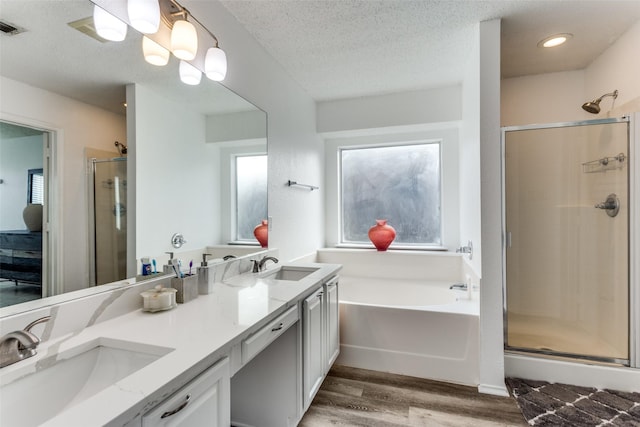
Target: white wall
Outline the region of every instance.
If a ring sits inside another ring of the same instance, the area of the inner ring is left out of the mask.
[[[614,103],[611,97],[605,98],[600,105],[604,113],[611,107],[613,116],[625,113],[640,111],[640,59],[639,51],[640,31],[640,20],[628,30],[612,45],[590,65],[585,69],[585,87],[587,99],[595,98],[616,89],[620,92]],[[603,115],[602,111],[599,116]]]
[[[322,246],[324,238],[323,215],[323,189],[313,192],[301,191],[285,186],[288,179],[320,186],[323,180],[323,148],[316,134],[315,102],[287,73],[246,31],[220,3],[186,0],[182,3],[207,27],[215,33],[227,55],[229,69],[224,85],[268,113],[269,195],[269,215],[272,219],[268,246],[278,248],[281,260],[288,260],[313,251]]]
[[[366,129],[372,129],[430,123],[440,123],[460,120],[461,114],[461,87],[456,85],[428,89],[374,96],[352,98],[318,103],[318,109],[317,116],[318,120],[317,129],[319,133],[325,133]]]
[[[481,263],[482,259],[480,201],[481,192],[480,183],[480,77],[479,71],[480,57],[479,41],[477,39],[475,45],[469,56],[463,83],[462,98],[462,122],[460,130],[459,183],[459,190],[458,195],[460,202],[460,245],[467,245],[470,240],[473,245],[473,251],[472,258],[469,264],[477,277],[481,277]],[[475,36],[479,40],[479,29]]]
[[[43,129],[56,131],[56,145],[60,158],[60,168],[55,172],[61,186],[57,203],[57,214],[60,219],[58,224],[53,224],[59,233],[62,243],[55,255],[61,259],[62,271],[58,285],[65,292],[83,288],[89,283],[89,271],[87,259],[88,249],[88,213],[87,198],[88,194],[84,152],[85,147],[107,150],[115,153],[114,141],[126,141],[126,124],[125,117],[31,86],[0,76],[0,86],[2,90],[0,101],[0,119]]]
[[[585,111],[581,107],[583,103],[600,95],[586,96],[585,91],[585,70],[580,70],[519,77],[501,80],[501,126],[508,126],[525,125],[529,124],[563,122],[592,119],[597,117]],[[601,104],[604,108],[606,100]]]
[[[141,85],[134,85],[134,90],[128,87],[127,98],[128,108],[135,108],[135,122],[134,137],[129,139],[129,146],[135,155],[136,171],[136,258],[161,254],[167,251],[175,251],[170,241],[174,233],[181,233],[188,242],[180,250],[193,250],[220,243],[220,218],[218,213],[219,181],[216,166],[219,162],[218,148],[213,144],[207,144],[205,136],[206,122],[205,116],[189,109],[188,105],[174,102]]]
[[[504,382],[503,326],[502,317],[502,237],[501,208],[500,103],[500,20],[481,22],[479,28],[480,36],[479,40],[480,112],[480,137],[481,187],[482,207],[481,205],[482,273],[480,300],[480,391],[507,395]]]
[[[28,169],[43,168],[43,138],[41,134],[33,136],[2,139],[0,143],[0,179],[4,180],[0,186],[0,230],[22,230],[27,229],[21,213],[27,204],[28,176]]]

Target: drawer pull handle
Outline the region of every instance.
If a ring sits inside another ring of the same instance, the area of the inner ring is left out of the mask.
[[[161,419],[163,419],[171,416],[179,412],[185,408],[188,404],[190,400],[191,396],[189,393],[186,397],[184,402],[179,406],[175,409],[171,411],[168,411],[162,414]]]
[[[270,331],[274,332],[278,331],[284,328],[282,327],[284,326],[282,322],[276,327],[271,329],[273,330]]]

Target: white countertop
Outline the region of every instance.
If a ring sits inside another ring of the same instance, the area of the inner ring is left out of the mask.
[[[289,281],[258,278],[264,274],[247,273],[223,283],[215,284],[212,294],[203,295],[185,304],[179,304],[175,309],[153,313],[144,312],[140,309],[94,325],[77,332],[41,343],[36,356],[2,369],[3,383],[8,382],[13,370],[17,371],[24,365],[35,365],[41,360],[69,349],[77,347],[97,339],[111,339],[172,349],[169,353],[97,394],[62,412],[43,425],[58,426],[124,424],[141,412],[160,402],[184,385],[199,373],[229,352],[231,348],[270,320],[297,303],[300,299],[340,270],[341,266],[336,264],[296,264],[295,267],[314,267],[319,269],[299,281]]]

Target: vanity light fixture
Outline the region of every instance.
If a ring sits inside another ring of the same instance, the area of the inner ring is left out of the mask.
[[[224,51],[216,46],[208,49],[205,59],[205,73],[208,78],[214,81],[222,81],[226,77],[227,67],[226,55]]]
[[[93,14],[94,24],[97,34],[104,39],[112,41],[121,41],[125,39],[127,31],[127,24],[95,4]]]
[[[220,48],[217,37],[203,25],[185,8],[175,0],[91,0],[94,4],[94,22],[98,34],[105,39],[113,41],[123,41],[126,35],[127,22],[139,31],[149,35],[143,37],[143,52],[146,61],[154,65],[162,66],[167,64],[171,52],[182,61],[190,61],[187,65],[180,64],[180,73],[182,81],[196,84],[200,83],[202,71],[213,81],[222,81],[227,75],[227,60],[225,52]],[[212,47],[198,51],[198,46],[201,42]],[[123,12],[126,1],[127,14]],[[193,69],[198,71],[197,78]]]
[[[176,57],[183,60],[193,60],[197,54],[198,42],[197,33],[194,25],[186,20],[178,20],[173,23],[173,28],[171,32],[171,50]]]
[[[548,37],[538,42],[537,46],[542,48],[546,48],[555,47],[565,43],[568,40],[574,36],[569,33],[559,33],[561,34],[556,34]]]
[[[160,22],[160,8],[158,0],[128,0],[127,4],[128,16],[132,27],[144,34],[153,34],[158,31]]]
[[[202,72],[188,62],[182,60],[180,61],[179,70],[180,78],[183,83],[190,85],[197,85],[201,82]]]
[[[170,52],[159,44],[145,36],[144,35],[142,44],[143,52],[146,61],[153,65],[159,66],[163,66],[167,64],[170,56]]]

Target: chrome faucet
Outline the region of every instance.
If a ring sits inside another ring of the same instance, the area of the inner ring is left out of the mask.
[[[37,354],[36,348],[41,341],[37,336],[30,332],[32,328],[36,325],[50,320],[51,316],[46,316],[32,322],[23,330],[13,331],[3,336],[0,340],[0,368],[10,365],[17,362],[31,357]]]
[[[260,260],[251,260],[253,263],[253,267],[252,271],[253,273],[257,273],[263,271],[264,271],[266,262],[270,260],[274,262],[274,263],[278,263],[279,262],[277,258],[269,256],[265,256]]]

